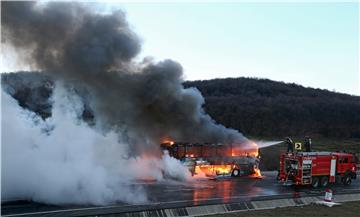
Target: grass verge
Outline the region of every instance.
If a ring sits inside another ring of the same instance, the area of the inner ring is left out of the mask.
[[[331,207],[327,207],[322,205],[317,205],[313,204],[304,206],[290,207],[270,209],[264,210],[248,211],[233,213],[219,214],[215,215],[211,215],[208,217],[266,217],[290,217],[288,216],[297,217],[323,216],[333,217],[332,216],[336,217],[347,216],[351,217],[354,216],[358,216],[360,211],[360,204],[359,200],[354,202],[347,202],[340,205]]]

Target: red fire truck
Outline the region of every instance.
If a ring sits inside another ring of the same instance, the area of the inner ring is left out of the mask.
[[[341,182],[345,185],[350,185],[353,178],[356,179],[356,169],[355,155],[347,153],[323,152],[295,152],[293,153],[282,153],[280,157],[280,165],[278,178],[280,182],[290,185],[310,185],[313,187],[326,187],[330,183]]]

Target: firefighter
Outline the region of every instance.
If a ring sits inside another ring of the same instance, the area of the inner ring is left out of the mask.
[[[312,144],[311,139],[308,135],[307,137],[306,135],[304,143],[305,151],[307,152],[311,152],[312,151],[312,147],[310,146],[312,145],[311,142]]]
[[[287,152],[290,153],[291,152],[292,153],[293,152],[294,144],[290,137],[286,137],[285,143],[287,144]]]

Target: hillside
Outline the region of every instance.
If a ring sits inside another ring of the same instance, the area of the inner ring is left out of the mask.
[[[273,81],[267,79],[245,78],[228,78],[226,79],[220,79],[185,82],[185,87],[197,87],[205,98],[205,110],[218,122],[228,127],[238,129],[246,135],[263,138],[282,138],[286,136],[301,137],[308,135],[315,137],[340,138],[360,138],[360,97],[318,89],[310,88],[306,88],[299,85]]]
[[[258,138],[275,138],[280,139],[286,136],[298,137],[303,138],[304,134],[315,137],[336,138],[344,139],[349,138],[360,138],[360,97],[317,89],[303,87],[299,85],[273,81],[266,79],[244,78],[228,78],[210,80],[185,82],[184,87],[197,87],[205,98],[204,108],[217,122],[240,131],[247,136]],[[20,105],[36,112],[45,118],[51,115],[51,98],[53,83],[50,77],[45,77],[40,73],[19,72],[1,75],[2,88],[18,100]],[[85,105],[84,119],[92,119],[91,110],[84,101]]]

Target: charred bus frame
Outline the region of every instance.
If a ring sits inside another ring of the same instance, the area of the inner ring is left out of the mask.
[[[233,145],[210,143],[195,143],[175,142],[173,143],[165,143],[161,144],[162,149],[168,151],[170,156],[178,159],[183,161],[191,159],[195,162],[195,166],[201,162],[202,163],[206,162],[210,165],[232,165],[232,170],[230,171],[233,176],[250,175],[255,174],[259,167],[260,158],[256,155],[252,154],[240,149],[239,147]]]

